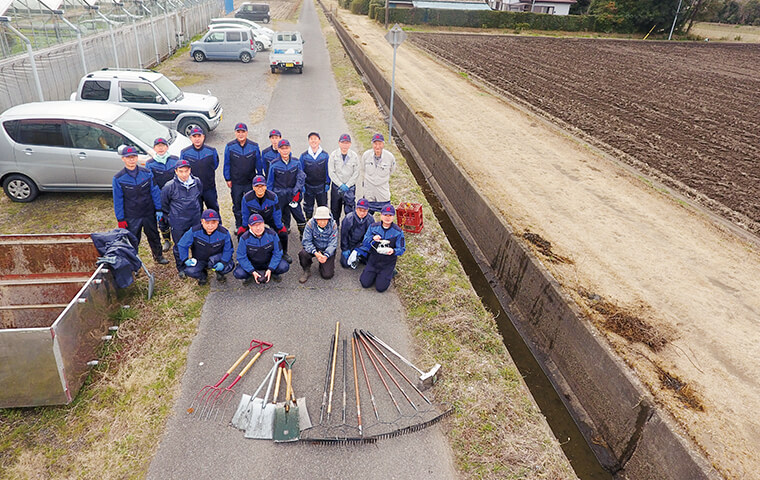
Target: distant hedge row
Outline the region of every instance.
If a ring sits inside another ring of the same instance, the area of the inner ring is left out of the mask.
[[[632,27],[628,25],[612,25],[603,17],[591,15],[553,15],[528,12],[476,11],[462,10],[420,9],[391,8],[389,12],[389,22],[409,25],[422,24],[437,26],[452,26],[478,28],[522,29],[543,30],[606,32],[614,31],[624,33],[632,31]],[[341,6],[348,8],[355,14],[368,14],[371,18],[383,22],[385,17],[384,4],[377,4],[377,0],[340,0]]]

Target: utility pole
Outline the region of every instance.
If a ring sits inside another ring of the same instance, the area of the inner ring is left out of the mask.
[[[668,40],[671,40],[675,25],[676,25],[678,16],[680,12],[680,9],[682,4],[682,0],[679,0],[679,1],[676,14],[674,18],[673,24],[672,24],[669,35]]]

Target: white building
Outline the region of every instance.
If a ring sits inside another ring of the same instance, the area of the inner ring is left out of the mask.
[[[503,11],[528,12],[541,13],[557,15],[568,15],[571,5],[577,3],[576,0],[489,0],[490,5],[494,10]]]

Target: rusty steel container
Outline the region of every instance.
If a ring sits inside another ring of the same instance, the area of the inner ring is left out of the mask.
[[[47,235],[0,235],[0,408],[68,404],[74,399],[85,380],[90,368],[89,362],[95,359],[111,324],[110,316],[116,293],[113,278],[106,266],[96,264],[98,254],[88,234],[51,234]]]

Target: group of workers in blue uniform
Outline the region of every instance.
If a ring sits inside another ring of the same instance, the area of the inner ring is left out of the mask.
[[[225,146],[223,174],[232,198],[237,248],[233,247],[232,236],[220,220],[215,177],[220,158],[215,149],[205,144],[205,133],[197,127],[190,132],[191,145],[183,150],[178,158],[168,154],[168,140],[158,137],[154,143],[154,154],[144,167],[137,164],[137,148],[123,145],[120,151],[125,167],[113,177],[114,210],[119,227],[129,229],[139,240],[144,230],[154,259],[160,264],[170,263],[162,254],[172,248],[179,276],[195,278],[201,286],[208,282],[208,271],[215,272],[218,281],[223,282],[229,272],[245,283],[263,284],[280,280],[280,276],[288,271],[293,260],[287,251],[291,217],[295,220],[302,246],[297,258],[303,271],[298,282],[308,281],[315,258],[321,278],[334,277],[336,257],[342,267],[349,269],[365,264],[359,280],[363,287],[386,291],[395,272],[396,259],[406,251],[403,230],[393,222],[395,211],[390,202],[388,181],[395,165],[392,155],[383,149],[384,139],[379,133],[373,137],[373,150],[368,150],[361,161],[356,153],[350,150],[351,140],[348,134],[340,135],[338,148],[331,155],[322,150],[320,134],[311,131],[308,136],[309,147],[298,159],[292,155],[290,143],[277,129],[269,132],[270,145],[262,152],[257,143],[249,139],[247,125],[239,122],[235,127],[235,139]],[[359,182],[370,192],[380,193],[376,198],[356,200],[356,187]],[[377,177],[361,179],[360,165],[364,161],[368,172],[379,172]],[[373,212],[380,212],[380,221],[374,222]]]

